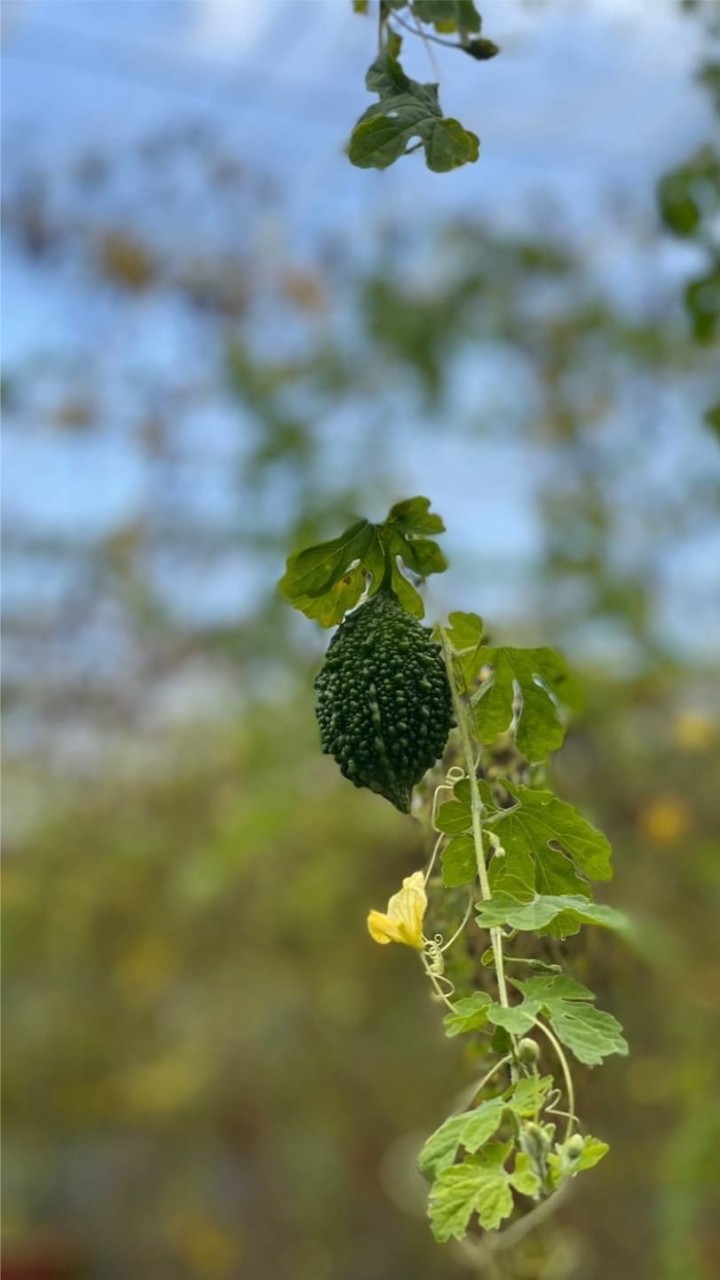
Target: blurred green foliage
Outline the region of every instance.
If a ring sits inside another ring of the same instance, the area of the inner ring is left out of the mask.
[[[372,946],[364,919],[422,859],[422,831],[377,798],[353,790],[318,753],[309,701],[257,706],[238,733],[198,726],[151,775],[118,769],[74,796],[8,853],[5,875],[6,1216],[9,1256],[46,1238],[89,1275],[344,1277],[457,1274],[457,1262],[426,1239],[423,1188],[412,1160],[428,1130],[472,1077],[472,1048],[447,1042],[412,953]],[[640,954],[607,936],[568,940],[571,967],[623,1018],[633,1057],[581,1078],[581,1105],[592,1128],[608,1135],[614,1154],[560,1215],[565,1234],[545,1241],[557,1261],[568,1250],[573,1264],[552,1274],[590,1277],[598,1266],[619,1276],[710,1279],[720,1248],[711,1206],[718,1123],[716,918],[720,902],[719,850],[713,828],[720,735],[704,709],[691,713],[692,679],[677,670],[664,679],[591,685],[591,715],[569,736],[557,785],[613,833],[618,873],[611,897],[637,918]]]

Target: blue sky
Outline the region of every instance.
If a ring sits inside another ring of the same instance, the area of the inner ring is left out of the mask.
[[[483,66],[438,49],[434,68],[422,46],[407,42],[407,71],[423,80],[440,74],[442,104],[482,137],[481,161],[449,175],[431,175],[416,156],[381,174],[353,169],[341,155],[351,123],[368,102],[361,77],[374,52],[374,25],[339,0],[8,0],[3,7],[3,134],[6,190],[31,169],[50,173],[58,209],[73,208],[67,175],[78,158],[97,148],[118,155],[160,130],[200,120],[249,168],[283,185],[282,205],[239,206],[232,221],[197,199],[196,176],[178,174],[181,197],[170,205],[160,196],[139,211],[130,166],[104,212],[134,223],[160,242],[232,244],[241,223],[261,262],[308,262],[323,236],[337,231],[353,243],[357,257],[372,260],[382,225],[429,227],[437,215],[483,214],[504,230],[534,229],[538,218],[582,247],[603,286],[633,308],[642,307],[652,287],[679,287],[694,258],[668,241],[660,254],[627,234],[630,222],[654,224],[654,181],[713,128],[707,100],[690,81],[701,51],[701,27],[667,0],[557,0],[546,5],[494,0],[481,4],[485,33],[502,45],[502,56]],[[33,421],[8,422],[5,445],[5,518],[16,527],[51,533],[100,535],[129,522],[148,500],[148,476],[129,433],[141,380],[162,381],[179,366],[199,377],[216,357],[199,327],[166,298],[128,306],[88,288],[71,268],[28,263],[8,244],[4,261],[5,369],[43,368]],[[496,438],[483,534],[488,612],[512,618],[532,567],[539,537],[532,500],[541,460]],[[410,453],[401,430],[392,458],[406,492],[429,491],[450,524],[450,549],[471,556],[475,512],[473,491],[458,495],[456,477],[468,464],[466,442],[449,437],[428,454]],[[182,493],[210,518],[233,504],[226,463],[237,448],[238,415],[219,400],[185,423],[189,442],[212,439],[201,478],[196,469]],[[705,533],[677,549],[662,567],[668,632],[702,653],[704,630],[684,624],[694,599],[706,603],[718,541]],[[171,567],[158,566],[158,579],[180,617],[190,608],[207,620],[241,614],[252,596],[254,577],[231,554],[213,579],[189,584]],[[63,437],[43,427],[43,396],[53,400],[53,367],[82,390],[84,365],[91,358],[114,408],[99,435]],[[697,466],[719,476],[716,447],[699,425],[687,423],[687,405],[669,403],[664,485],[672,486],[680,449],[692,451]],[[64,578],[21,559],[8,565],[5,594],[21,604],[64,590]],[[487,395],[496,394],[490,368],[481,382]],[[459,383],[458,396],[476,394],[474,385]]]

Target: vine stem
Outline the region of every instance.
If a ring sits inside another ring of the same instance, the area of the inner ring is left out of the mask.
[[[482,830],[483,806],[478,786],[475,761],[468,729],[465,708],[456,685],[453,667],[453,658],[445,629],[440,627],[443,654],[451,690],[453,706],[461,741],[466,773],[469,781],[471,804],[472,832],[482,900],[492,897],[483,845]],[[494,958],[500,1004],[505,1008],[509,1007],[502,946],[502,932],[500,928],[494,928],[489,931]]]
[[[575,1101],[573,1081],[566,1055],[560,1043],[552,1031],[542,1022],[538,1019],[534,1019],[534,1026],[543,1033],[552,1045],[560,1063],[565,1082],[568,1104],[568,1110],[569,1114],[566,1128],[565,1141],[570,1137],[575,1121]]]

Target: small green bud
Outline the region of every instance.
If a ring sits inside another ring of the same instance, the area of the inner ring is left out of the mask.
[[[517,1056],[520,1062],[527,1065],[533,1065],[538,1061],[540,1053],[538,1044],[533,1040],[529,1038],[524,1038],[519,1041]]]
[[[582,1153],[585,1145],[585,1141],[579,1133],[575,1133],[569,1138],[565,1144],[565,1151],[568,1158],[572,1160],[578,1159]]]

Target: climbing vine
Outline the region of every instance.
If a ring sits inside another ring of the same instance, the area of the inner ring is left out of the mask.
[[[457,611],[430,630],[419,625],[425,609],[417,586],[447,563],[433,536],[445,528],[425,497],[397,503],[382,524],[359,519],[336,539],[290,556],[279,590],[292,605],[327,627],[339,624],[316,685],[324,745],[355,785],[371,787],[405,811],[407,778],[417,783],[411,810],[427,829],[428,862],[405,879],[384,910],[369,911],[369,935],[379,944],[399,943],[416,951],[433,997],[443,1009],[446,1035],[470,1037],[479,1069],[464,1109],[451,1115],[426,1139],[418,1164],[430,1184],[428,1207],[432,1230],[438,1241],[462,1240],[476,1221],[485,1233],[480,1248],[511,1244],[554,1210],[570,1181],[602,1160],[609,1145],[588,1133],[576,1109],[573,1062],[591,1068],[629,1049],[615,1017],[595,1007],[593,992],[547,957],[547,939],[563,939],[589,924],[623,932],[628,925],[621,912],[593,900],[591,883],[611,878],[611,850],[606,838],[546,785],[547,757],[562,745],[569,715],[579,707],[579,686],[562,657],[548,648],[522,649],[489,644],[479,615]],[[437,740],[446,741],[442,764],[429,768],[417,743]],[[429,645],[447,677],[443,691],[427,675]]]
[[[499,52],[498,45],[480,35],[481,17],[472,0],[378,0],[378,33],[377,54],[366,75],[366,88],[379,99],[364,111],[352,131],[348,151],[352,164],[364,168],[387,168],[402,156],[423,149],[428,169],[437,172],[446,172],[478,159],[480,142],[477,135],[443,112],[436,83],[422,83],[407,76],[400,61],[404,32],[420,38],[429,47],[438,44],[460,51],[478,61],[490,60]],[[359,13],[369,13],[369,0],[354,0],[354,10]]]

